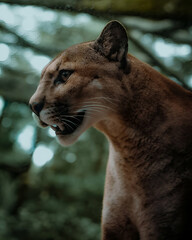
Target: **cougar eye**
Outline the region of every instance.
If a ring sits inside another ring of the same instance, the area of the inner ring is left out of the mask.
[[[74,72],[71,70],[61,70],[60,73],[62,77],[67,78]]]
[[[55,79],[54,84],[55,85],[61,84],[66,82],[67,80],[73,72],[72,70],[61,70],[59,73],[58,77]]]

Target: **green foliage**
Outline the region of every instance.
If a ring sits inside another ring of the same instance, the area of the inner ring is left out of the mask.
[[[52,144],[56,146],[54,159],[42,168],[38,168],[32,164],[28,171],[20,174],[15,174],[15,172],[0,171],[0,178],[1,184],[0,193],[1,199],[0,203],[2,208],[0,211],[0,239],[19,240],[24,239],[35,240],[58,240],[62,239],[79,240],[94,240],[100,238],[100,224],[104,177],[104,173],[107,154],[107,144],[103,136],[94,129],[90,129],[79,142],[74,145],[70,148],[62,148],[53,141]],[[73,152],[73,160],[69,157]],[[18,169],[22,166],[18,164]],[[87,140],[89,144],[87,147]]]
[[[33,126],[30,109],[24,104],[14,103],[7,104],[1,119],[2,124],[0,128],[1,142],[0,149],[0,184],[0,239],[19,240],[24,239],[55,240],[59,239],[80,240],[100,239],[100,224],[104,177],[105,168],[107,156],[107,143],[103,135],[93,129],[89,129],[86,133],[81,136],[78,142],[70,147],[66,148],[61,147],[49,133],[45,130],[37,129],[33,141],[33,151],[24,152],[18,143],[18,138],[25,126]],[[46,144],[54,150],[54,156],[52,160],[40,168],[30,161],[37,142]]]

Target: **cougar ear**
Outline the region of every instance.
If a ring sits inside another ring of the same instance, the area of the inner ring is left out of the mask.
[[[98,38],[94,43],[94,49],[102,55],[112,61],[116,61],[120,63],[120,68],[125,68],[127,65],[127,61],[128,41],[127,34],[125,28],[117,21],[112,21],[107,24]]]

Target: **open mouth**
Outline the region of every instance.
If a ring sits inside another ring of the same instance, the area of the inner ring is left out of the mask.
[[[64,129],[59,126],[60,125],[55,125],[55,124],[50,127],[55,131],[56,135],[68,135],[73,133],[82,123],[85,115],[85,111],[82,111],[77,114],[78,115],[72,116],[68,116],[63,119],[64,127]]]

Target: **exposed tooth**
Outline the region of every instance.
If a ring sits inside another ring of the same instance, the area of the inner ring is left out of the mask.
[[[54,131],[63,131],[65,129],[63,125],[61,124],[56,125],[58,124],[52,124],[51,126]]]

